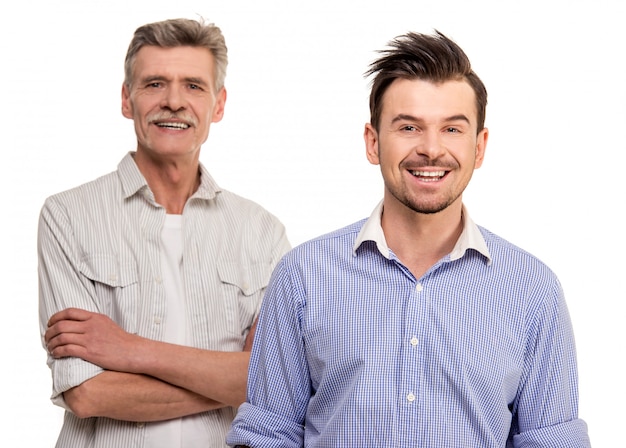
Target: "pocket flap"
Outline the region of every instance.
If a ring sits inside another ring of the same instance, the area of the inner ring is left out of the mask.
[[[270,274],[270,268],[269,264],[259,263],[250,264],[227,261],[222,261],[217,264],[218,274],[222,282],[237,286],[242,291],[244,295],[249,296],[255,293],[261,289],[267,286]]]
[[[84,257],[79,270],[87,277],[92,280],[114,287],[124,287],[138,282],[136,270],[132,265],[127,264],[125,265],[120,263],[117,257],[104,254],[98,254],[94,255],[89,255]]]

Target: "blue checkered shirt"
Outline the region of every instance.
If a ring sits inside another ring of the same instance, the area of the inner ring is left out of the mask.
[[[473,223],[464,208],[464,229],[453,251],[416,279],[386,245],[380,222],[382,203],[368,219],[300,245],[283,258],[274,273],[263,302],[250,365],[247,402],[241,406],[227,438],[228,444],[255,447],[472,447],[590,447],[586,425],[578,416],[576,355],[570,321],[559,280],[540,260]]]

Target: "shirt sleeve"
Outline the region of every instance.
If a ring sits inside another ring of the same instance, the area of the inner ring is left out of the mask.
[[[80,252],[74,239],[70,223],[64,208],[49,198],[44,205],[40,214],[38,234],[39,313],[41,342],[45,349],[44,335],[49,318],[55,313],[69,307],[75,307],[97,312],[94,289],[89,279],[81,274],[80,265]],[[79,358],[69,358],[55,359],[48,353],[47,362],[52,372],[53,391],[51,398],[53,403],[67,409],[62,396],[63,392],[78,385],[102,372],[101,368]]]
[[[272,223],[271,227],[272,231],[271,239],[272,243],[270,266],[270,272],[273,272],[278,263],[287,252],[292,248],[287,236],[285,228],[282,223],[272,216],[271,215]],[[254,317],[257,317],[260,313],[262,301],[259,304]],[[263,296],[264,298],[266,288],[264,288]]]
[[[547,292],[537,293],[544,298],[534,315],[530,316],[526,359],[516,407],[514,414],[513,438],[514,446],[520,448],[540,447],[585,448],[590,447],[586,424],[578,416],[578,387],[576,353],[571,322],[562,289],[556,279]]]
[[[303,289],[288,272],[284,258],[278,265],[272,276],[264,298],[252,352],[248,377],[248,393],[247,402],[241,405],[227,438],[227,443],[233,446],[241,445],[252,447],[302,447],[304,438],[304,420],[311,392],[310,376],[307,365],[301,327]]]

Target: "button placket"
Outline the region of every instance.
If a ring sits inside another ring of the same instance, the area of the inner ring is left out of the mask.
[[[421,366],[422,360],[420,356],[421,350],[419,350],[420,344],[420,332],[422,329],[425,306],[424,299],[424,285],[418,282],[413,285],[414,288],[407,308],[405,341],[409,344],[405,343],[407,357],[406,360],[407,364],[406,369],[404,396],[405,404],[415,406],[414,402],[417,402],[417,395],[419,392]]]

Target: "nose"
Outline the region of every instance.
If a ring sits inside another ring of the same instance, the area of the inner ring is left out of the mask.
[[[165,90],[161,103],[161,108],[166,109],[173,111],[177,111],[185,109],[185,101],[184,96],[179,87],[171,85]]]
[[[415,150],[417,154],[427,157],[431,160],[435,160],[443,154],[445,150],[440,133],[436,130],[426,130],[420,137],[415,147]]]

